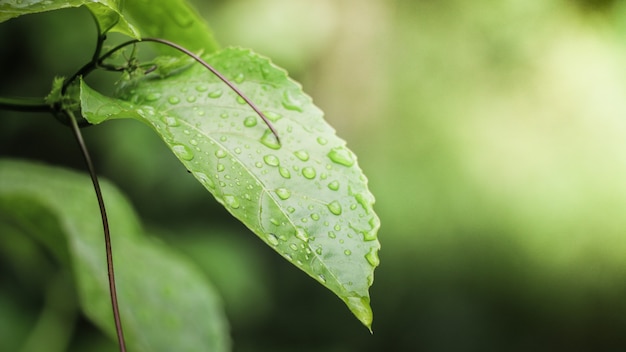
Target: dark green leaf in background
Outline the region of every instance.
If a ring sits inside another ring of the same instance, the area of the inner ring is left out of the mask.
[[[119,32],[135,38],[139,38],[139,32],[130,24],[127,21],[123,15],[121,6],[122,0],[48,0],[44,1],[38,0],[4,0],[0,2],[0,23],[19,16],[74,7],[87,6],[94,16],[99,27],[100,33],[113,32]]]
[[[361,322],[369,328],[372,321],[368,290],[373,282],[373,270],[379,264],[377,232],[380,223],[372,208],[374,199],[367,187],[367,180],[358,166],[354,155],[323,119],[323,114],[302,91],[300,86],[288,78],[286,72],[271,64],[269,60],[246,50],[230,48],[208,57],[208,61],[234,82],[254,101],[272,122],[280,137],[280,144],[264,123],[242,99],[199,64],[164,78],[156,74],[123,83],[118,100],[106,97],[92,90],[83,82],[81,86],[81,101],[84,117],[93,124],[116,118],[133,118],[148,124],[159,134],[184,165],[228,210],[281,255],[338,295]]]
[[[218,298],[200,270],[163,244],[145,236],[131,206],[110,184],[103,182],[102,188],[110,222],[120,308],[129,351],[228,351],[230,345],[227,323]],[[23,162],[2,160],[0,164],[0,220],[8,219],[25,229],[51,250],[62,264],[71,266],[75,278],[82,307],[88,317],[111,337],[115,336],[108,285],[104,245],[100,215],[89,177],[71,171]]]

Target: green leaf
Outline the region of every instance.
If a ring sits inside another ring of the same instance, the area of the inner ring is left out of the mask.
[[[86,5],[93,14],[98,24],[100,33],[115,32],[119,32],[135,38],[139,38],[139,32],[130,24],[127,21],[121,12],[121,4],[124,0],[49,0],[45,1],[37,0],[9,0],[0,2],[0,23],[19,16],[68,8]]]
[[[212,53],[217,50],[219,46],[206,22],[186,0],[159,0],[158,4],[152,1],[144,0],[135,0],[124,3],[124,14],[130,17],[133,23],[141,32],[144,37],[156,37],[169,40],[194,52]],[[159,45],[154,47],[161,55],[170,55],[174,52],[171,48]]]
[[[371,326],[372,318],[368,288],[372,285],[374,268],[379,264],[377,232],[380,222],[372,208],[374,199],[367,187],[367,180],[357,164],[356,157],[323,119],[323,114],[302,91],[300,86],[288,78],[286,72],[271,64],[267,59],[243,49],[228,49],[208,57],[208,61],[240,87],[264,112],[278,131],[280,144],[259,117],[234,92],[199,65],[163,78],[158,75],[149,75],[123,85],[119,99],[105,98],[81,82],[81,101],[84,117],[92,123],[118,118],[133,118],[149,125],[158,133],[185,166],[228,210],[281,255],[338,295],[367,328]]]
[[[123,196],[108,183],[103,182],[102,186],[110,223],[120,309],[129,351],[227,351],[229,347],[227,325],[219,300],[199,269],[192,265],[182,256],[144,235],[133,210]],[[102,225],[96,199],[89,178],[84,175],[62,169],[18,161],[1,160],[0,168],[0,220],[8,219],[25,229],[55,253],[62,264],[71,264],[83,310],[90,319],[110,336],[115,337],[108,287]]]

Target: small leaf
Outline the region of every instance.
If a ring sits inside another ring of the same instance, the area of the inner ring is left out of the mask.
[[[102,187],[110,222],[119,304],[128,346],[130,351],[228,351],[230,345],[226,320],[218,299],[199,269],[161,243],[144,236],[134,212],[127,201],[109,183],[103,182]],[[90,181],[87,176],[66,170],[24,162],[0,160],[0,221],[8,220],[22,228],[50,249],[63,265],[71,265],[82,307],[88,317],[113,339],[115,335],[109,295],[102,225],[98,207]]]
[[[106,33],[110,31],[122,33],[135,38],[139,38],[139,32],[130,24],[126,20],[121,12],[121,6],[122,0],[49,0],[45,1],[27,0],[20,1],[14,0],[0,2],[0,23],[19,16],[81,6],[86,5],[93,14],[98,24],[101,33]]]
[[[322,113],[302,91],[300,86],[288,78],[285,72],[270,63],[267,59],[246,50],[228,49],[207,58],[209,62],[239,86],[260,108],[272,122],[280,137],[280,144],[261,119],[234,92],[199,65],[164,78],[150,75],[123,85],[119,99],[105,98],[81,82],[81,100],[84,117],[93,124],[116,118],[133,118],[149,125],[156,131],[191,173],[235,216],[278,253],[338,295],[367,327],[371,326],[372,316],[368,288],[372,285],[374,268],[379,264],[377,232],[380,223],[372,208],[374,199],[367,187],[367,180],[358,166],[355,156],[324,120]]]
[[[156,37],[169,40],[194,52],[201,52],[210,53],[216,51],[219,47],[207,23],[187,1],[181,0],[159,0],[158,4],[154,2],[145,0],[137,0],[133,1],[126,1],[124,5],[124,14],[130,17],[133,23],[141,32],[144,37]],[[153,48],[163,55],[170,55],[174,52],[171,48],[159,45]]]

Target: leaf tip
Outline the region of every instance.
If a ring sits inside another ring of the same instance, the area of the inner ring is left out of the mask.
[[[373,313],[370,306],[370,298],[367,296],[353,296],[347,298],[346,303],[348,307],[358,320],[372,333],[372,329],[371,327],[373,320]]]

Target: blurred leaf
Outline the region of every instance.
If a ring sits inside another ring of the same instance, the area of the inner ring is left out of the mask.
[[[19,1],[15,0],[13,1],[4,1],[0,3],[0,23],[19,16],[74,7],[78,7],[86,5],[93,14],[97,22],[101,33],[114,32],[119,32],[135,38],[139,38],[139,32],[130,24],[127,21],[121,12],[121,6],[122,0],[53,0],[45,1],[31,0]]]
[[[144,236],[133,210],[125,199],[111,186],[106,182],[102,184],[109,217],[116,268],[118,293],[122,318],[129,348],[134,351],[195,351],[199,350],[226,351],[229,345],[226,322],[218,299],[200,271],[179,255],[157,242]],[[0,207],[6,216],[13,216],[32,231],[38,229],[41,234],[64,235],[67,242],[82,308],[92,321],[111,336],[115,336],[108,289],[104,243],[98,206],[88,177],[66,170],[23,162],[0,160]],[[25,216],[19,213],[24,207],[11,207],[13,203],[32,204],[34,210]],[[56,222],[38,222],[39,214],[46,217],[55,216]]]
[[[124,5],[124,13],[132,18],[132,22],[141,32],[144,37],[156,37],[166,39],[195,52],[211,53],[216,51],[219,47],[207,23],[186,0],[161,0],[157,3],[145,0],[136,0],[134,1],[126,1]],[[172,54],[171,48],[164,46],[154,46],[160,54]]]
[[[151,126],[164,140],[185,166],[228,210],[281,255],[338,295],[367,327],[371,326],[372,317],[368,289],[373,281],[373,270],[379,263],[377,254],[380,246],[376,235],[380,222],[372,209],[374,199],[367,187],[367,180],[358,166],[354,155],[324,120],[322,113],[296,83],[289,79],[284,71],[274,66],[266,59],[246,50],[228,49],[207,58],[215,67],[232,80],[261,108],[276,128],[281,139],[281,144],[245,102],[209,72],[199,65],[163,79],[154,75],[128,82],[122,87],[120,100],[104,97],[91,89],[83,82],[81,86],[81,100],[84,117],[92,123],[119,118],[134,118]]]

